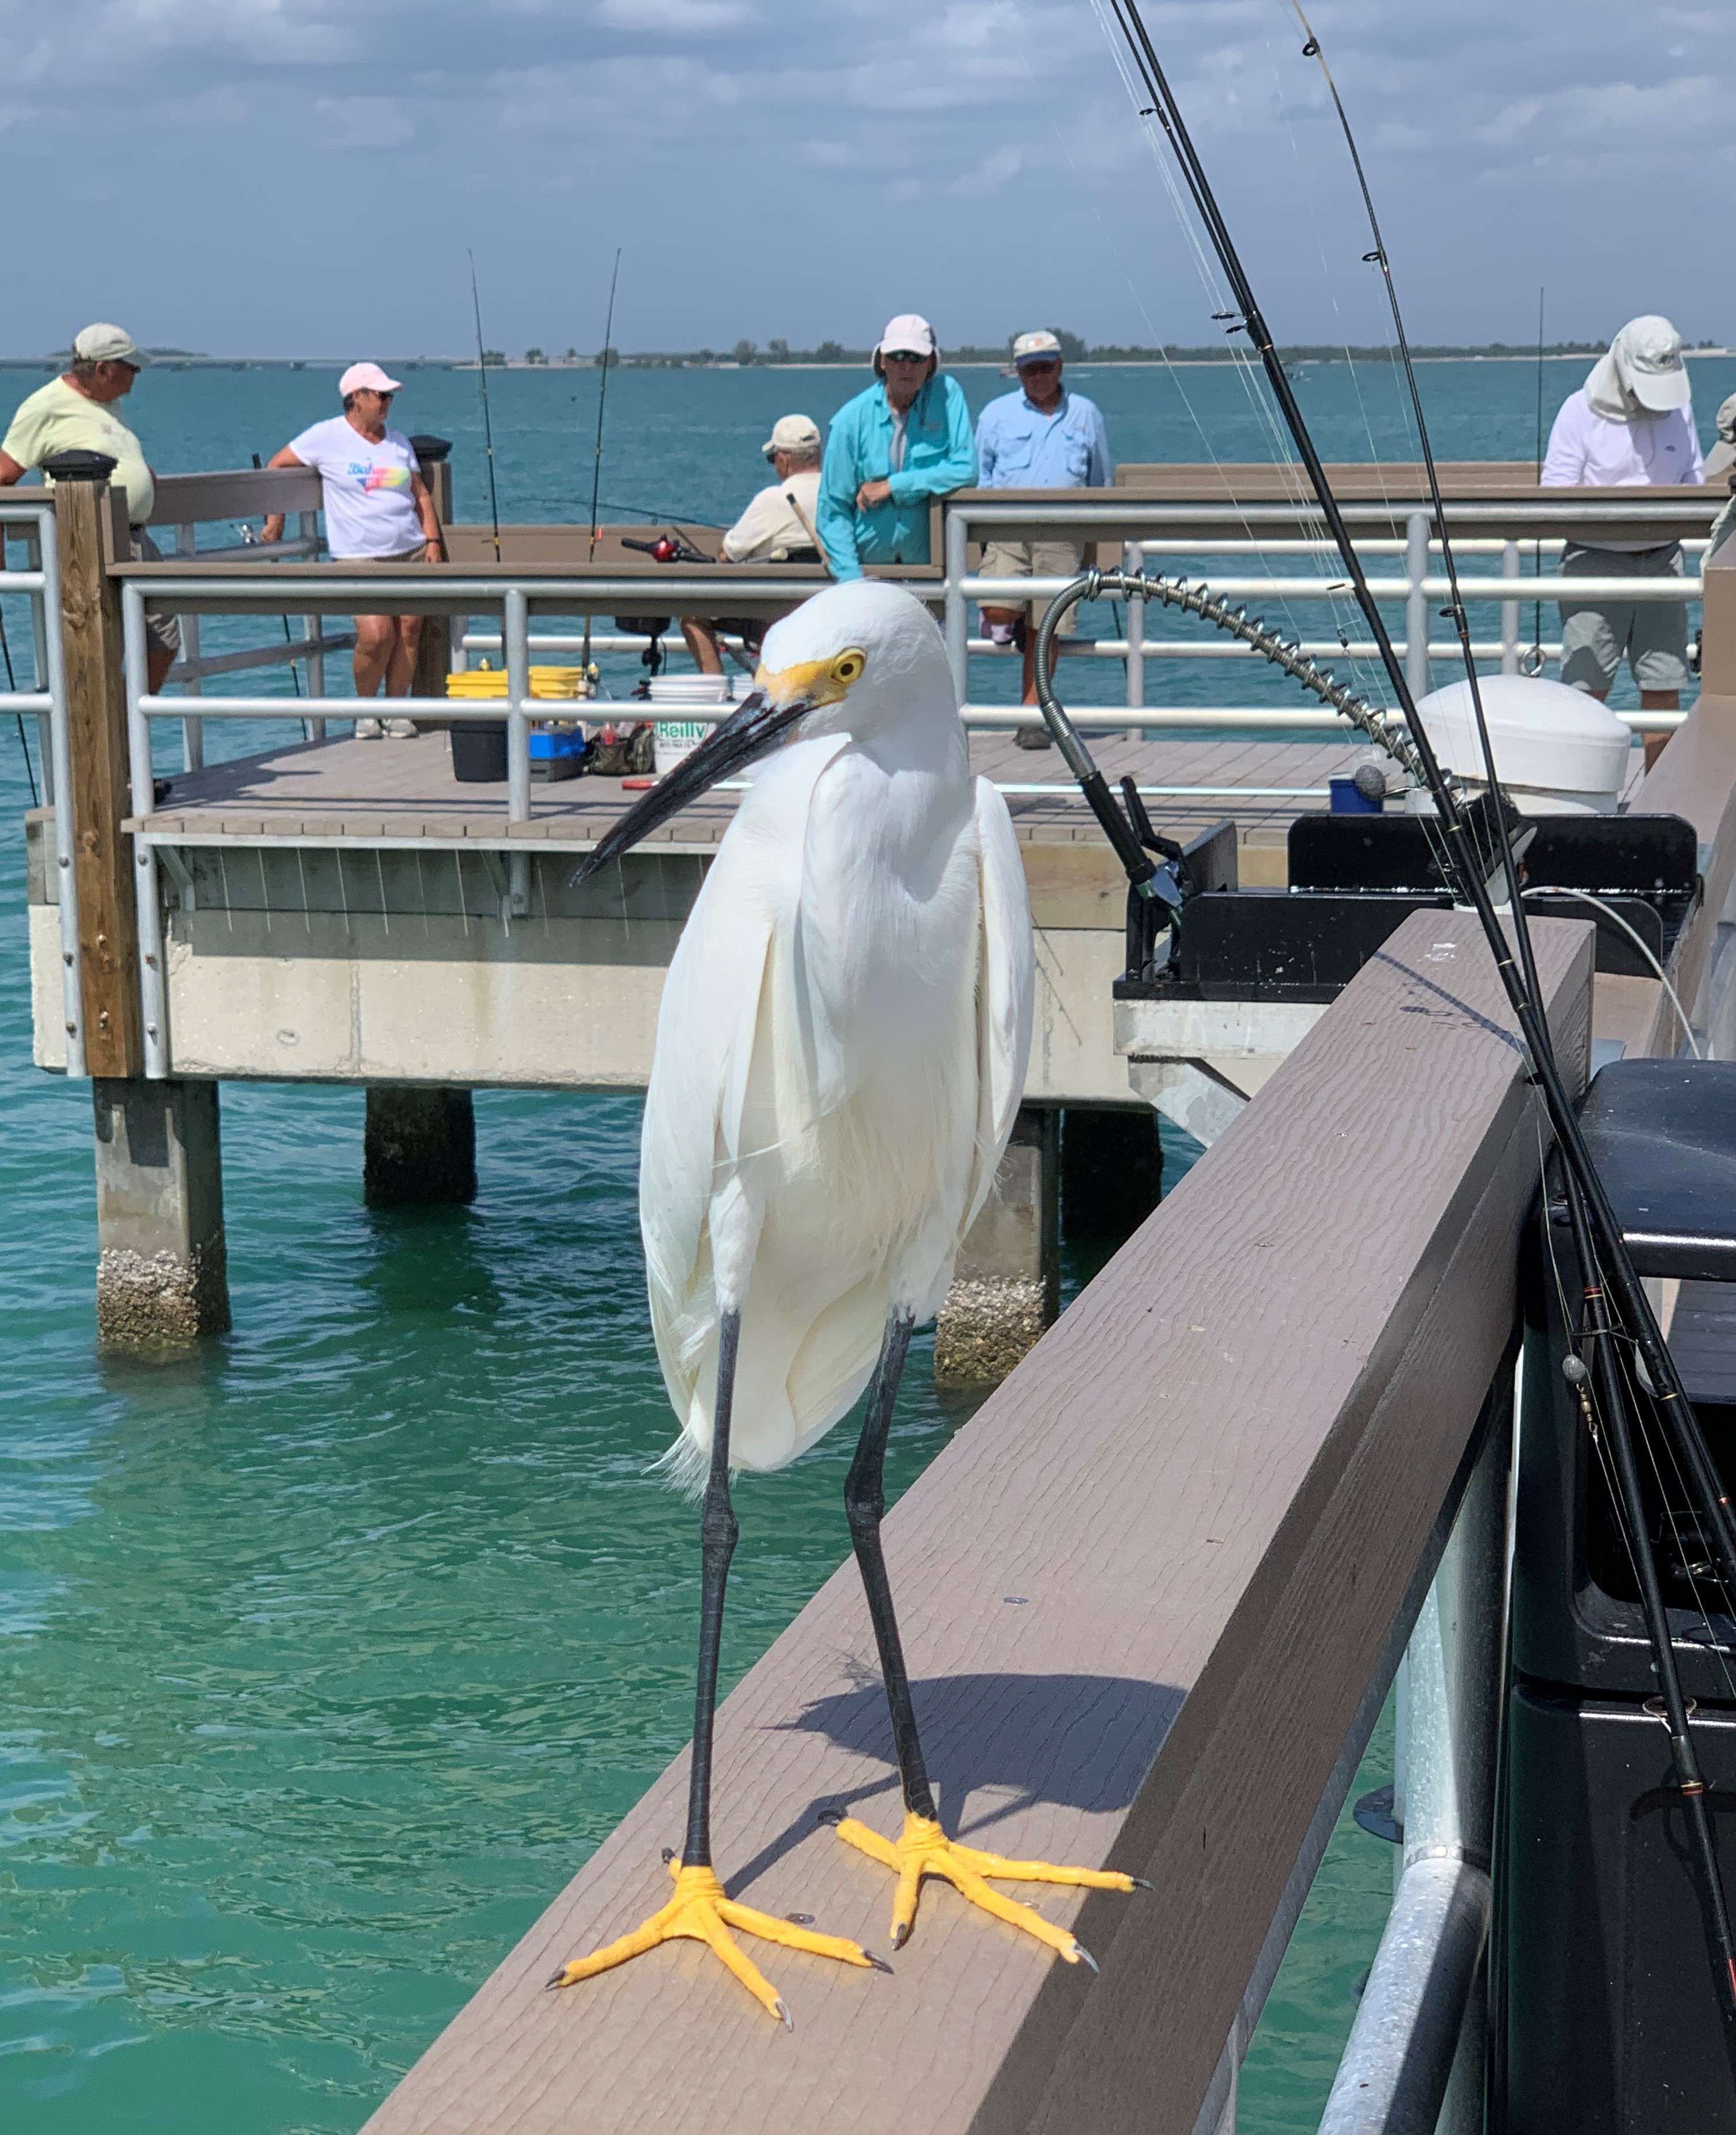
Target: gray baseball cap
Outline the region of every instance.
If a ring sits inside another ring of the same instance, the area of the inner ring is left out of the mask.
[[[136,369],[143,368],[150,360],[124,328],[113,323],[98,322],[85,327],[75,338],[72,352],[77,361],[95,362],[106,361],[124,362]]]

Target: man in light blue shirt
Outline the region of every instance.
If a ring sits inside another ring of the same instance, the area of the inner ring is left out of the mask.
[[[1021,389],[988,403],[977,422],[977,448],[982,487],[1017,490],[1106,486],[1111,473],[1105,424],[1094,402],[1064,389],[1060,343],[1054,332],[1040,330],[1021,334],[1012,346]],[[1080,547],[1074,542],[993,540],[986,545],[981,572],[989,577],[1074,577],[1079,569]],[[1011,643],[1023,629],[1025,704],[1035,704],[1035,640],[1045,603],[1034,602],[1027,608],[982,607],[984,632],[997,642]],[[1032,728],[1018,732],[1020,744],[1040,748],[1049,742],[1045,730]]]
[[[938,346],[928,321],[909,313],[890,320],[873,355],[876,383],[846,404],[832,418],[822,465],[816,525],[831,572],[839,579],[857,579],[866,564],[927,564],[930,559],[929,513],[933,499],[974,482],[977,466],[967,405],[958,380],[939,370]]]

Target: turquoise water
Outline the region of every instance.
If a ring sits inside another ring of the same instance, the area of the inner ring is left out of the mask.
[[[0,1460],[0,2124],[38,2135],[347,2135],[684,1740],[689,1722],[697,1534],[692,1511],[644,1476],[672,1431],[647,1330],[633,1205],[638,1105],[626,1097],[478,1094],[479,1195],[472,1210],[381,1215],[361,1207],[360,1092],[225,1088],[225,1170],[235,1333],[195,1363],[144,1368],[94,1358],[89,1097],[31,1068],[21,815],[27,798],[15,738],[0,731],[0,1264],[10,1334]],[[761,472],[754,451],[774,415],[796,405],[823,418],[856,382],[839,374],[622,374],[613,381],[604,498],[711,520],[728,516]],[[1274,2133],[1312,2127],[1385,1909],[1390,1854],[1346,1825],[1335,1842],[1244,2071],[1242,2126]],[[738,1675],[844,1556],[842,1432],[785,1475],[744,1488],[725,1663]],[[327,375],[153,374],[131,412],[160,470],[245,463],[330,406]],[[502,510],[511,517],[584,516],[594,378],[512,372],[493,385]],[[1205,458],[1183,390],[1224,459],[1259,456],[1260,436],[1234,377],[1207,370],[1084,372],[1122,458]],[[1444,456],[1529,454],[1534,379],[1523,365],[1428,368]],[[474,377],[421,373],[404,396],[403,421],[453,437],[461,510],[481,509]],[[906,1487],[969,1411],[938,1393],[919,1343],[892,1445],[892,1484]],[[1317,366],[1302,387],[1331,455],[1369,456],[1349,371]],[[1695,367],[1703,408],[1736,385],[1736,365]],[[1390,376],[1360,375],[1368,404],[1397,410]],[[1395,412],[1372,425],[1381,451],[1404,449]],[[1002,381],[967,373],[973,406]],[[1385,1774],[1382,1736],[1361,1784]],[[1069,1249],[1069,1290],[1091,1266]]]

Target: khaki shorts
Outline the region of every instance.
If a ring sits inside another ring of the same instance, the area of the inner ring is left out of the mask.
[[[1561,603],[1562,680],[1596,694],[1607,691],[1616,680],[1624,656],[1629,661],[1637,686],[1646,691],[1679,691],[1689,683],[1687,603],[1681,602],[1622,602]],[[1602,577],[1681,575],[1683,565],[1680,547],[1674,543],[1637,552],[1603,549],[1569,544],[1563,557],[1562,574]]]
[[[151,647],[178,656],[182,642],[178,617],[155,613],[147,608],[145,624],[147,640]],[[131,557],[133,561],[163,561],[162,553],[144,527],[129,529]]]
[[[1064,541],[990,541],[985,547],[979,576],[1001,578],[1037,576],[1070,579],[1080,574],[1080,547]],[[1028,603],[1030,624],[1037,627],[1050,603],[1045,598]],[[991,601],[986,604],[991,608],[1017,604]]]

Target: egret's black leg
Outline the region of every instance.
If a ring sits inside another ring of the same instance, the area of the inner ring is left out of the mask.
[[[843,1841],[895,1872],[897,1879],[892,1918],[892,1945],[901,1948],[914,1927],[921,1885],[926,1876],[941,1876],[975,1906],[1033,1936],[1069,1962],[1095,1964],[1072,1934],[993,1889],[990,1879],[1021,1880],[1126,1891],[1136,1887],[1134,1879],[1119,1871],[1058,1866],[1043,1861],[1011,1859],[949,1840],[940,1828],[923,1756],[880,1536],[885,1509],[883,1467],[892,1412],[914,1327],[910,1314],[895,1311],[886,1324],[861,1439],[846,1484],[846,1509],[872,1621],[888,1697],[905,1809],[904,1831],[895,1842],[852,1816],[825,1813]]]
[[[728,1571],[739,1532],[730,1499],[729,1478],[731,1414],[740,1324],[739,1311],[724,1314],[720,1320],[718,1368],[710,1464],[703,1502],[701,1522],[702,1568],[700,1634],[687,1826],[681,1857],[684,1866],[711,1866],[710,1802],[714,1724],[721,1633]]]
[[[815,1933],[788,1918],[768,1915],[728,1897],[711,1865],[709,1817],[714,1721],[721,1627],[728,1570],[738,1532],[728,1491],[730,1422],[739,1331],[739,1313],[728,1313],[720,1321],[718,1380],[710,1464],[703,1505],[701,1616],[688,1821],[681,1859],[664,1854],[675,1886],[672,1896],[646,1923],[600,1950],[565,1964],[547,1983],[554,1989],[597,1977],[672,1939],[702,1941],[765,2009],[793,2029],[789,2012],[776,1990],[735,1942],[732,1929],[776,1944],[863,1968],[887,1968],[852,1940]]]
[[[886,1323],[859,1445],[846,1479],[845,1495],[846,1516],[866,1596],[886,1690],[905,1807],[913,1813],[933,1821],[937,1813],[924,1765],[880,1535],[885,1505],[882,1476],[890,1426],[914,1323],[909,1313],[894,1312]]]

